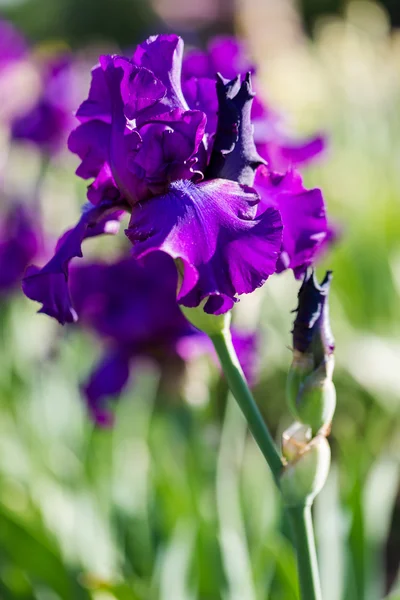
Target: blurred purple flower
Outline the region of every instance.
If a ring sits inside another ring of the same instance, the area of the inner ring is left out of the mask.
[[[256,73],[256,68],[248,54],[244,43],[235,37],[229,36],[217,36],[209,44],[206,52],[195,50],[189,52],[183,62],[183,82],[182,87],[190,108],[202,110],[206,113],[208,122],[208,131],[212,132],[215,128],[218,107],[213,85],[216,73],[220,73],[225,78],[232,79],[238,74],[243,75],[247,72]],[[254,137],[258,151],[261,157],[265,159],[272,170],[285,171],[288,167],[304,165],[312,160],[325,149],[325,136],[318,134],[305,139],[295,139],[285,131],[280,115],[266,103],[262,101],[261,96],[257,96],[252,107],[252,120],[254,127]],[[254,77],[255,87],[257,92],[257,78]]]
[[[91,416],[99,425],[106,426],[112,423],[112,415],[109,409],[110,401],[117,399],[127,383],[131,372],[135,367],[135,361],[140,358],[149,358],[162,368],[171,364],[171,359],[187,360],[198,354],[211,351],[211,346],[207,337],[192,327],[183,316],[176,301],[177,272],[172,259],[159,251],[139,261],[132,258],[123,258],[112,264],[99,262],[71,268],[71,296],[82,326],[92,331],[105,341],[105,351],[100,361],[82,387]],[[255,349],[254,336],[236,333],[233,338],[247,376],[255,377]],[[185,344],[190,340],[190,345]]]
[[[6,214],[0,225],[0,294],[4,296],[19,288],[27,265],[37,256],[42,247],[42,241],[38,225],[36,221],[25,206],[21,204],[14,204]]]
[[[36,101],[25,114],[20,115],[12,122],[12,138],[29,141],[48,154],[52,154],[58,151],[66,144],[67,138],[74,125],[73,111],[77,84],[74,61],[70,55],[63,54],[44,59],[39,66],[41,81],[41,90]]]

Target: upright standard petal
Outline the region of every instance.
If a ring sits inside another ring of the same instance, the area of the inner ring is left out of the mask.
[[[133,210],[127,234],[133,245],[133,254],[138,258],[157,250],[164,251],[177,261],[182,280],[178,296],[179,302],[188,307],[196,307],[205,299],[204,311],[219,315],[230,309],[237,300],[237,295],[251,292],[263,284],[274,271],[281,246],[282,228],[279,212],[273,207],[262,213],[260,220],[255,218],[259,198],[252,189],[227,180],[212,180],[195,185],[187,180],[172,183],[167,194],[150,199]]]
[[[42,303],[42,308],[38,311],[55,318],[62,324],[75,321],[77,316],[71,302],[68,284],[68,271],[70,261],[75,257],[82,257],[81,245],[84,239],[90,237],[104,233],[116,233],[115,222],[121,217],[121,212],[112,202],[94,207],[86,208],[76,226],[61,236],[54,255],[44,267],[31,266],[27,268],[23,281],[23,290],[26,296],[35,301]],[[109,226],[111,221],[113,227]]]
[[[217,126],[217,122],[218,102],[216,92],[216,83],[215,78],[195,77],[191,77],[190,79],[183,81],[182,86],[185,97],[190,108],[196,110],[202,111],[207,116],[206,129],[205,128],[206,133],[211,135],[215,133]]]
[[[277,271],[280,272],[288,268],[293,269],[295,276],[301,278],[308,266],[312,264],[326,237],[328,229],[324,200],[320,189],[305,190],[300,175],[295,171],[288,171],[285,175],[270,173],[267,169],[262,167],[257,172],[255,183],[255,188],[259,192],[261,200],[259,207],[259,213],[268,208],[275,207],[280,211],[283,225],[283,247],[277,266]]]
[[[137,47],[133,59],[137,65],[144,67],[153,73],[162,83],[166,89],[166,101],[169,108],[181,108],[186,110],[189,108],[183,95],[181,87],[181,75],[184,44],[182,39],[178,36],[174,34],[162,34],[149,37],[146,41]]]
[[[88,98],[82,102],[76,113],[76,117],[82,122],[93,119],[100,120],[107,122],[111,122],[111,100],[107,84],[103,70],[100,65],[96,65],[92,70],[92,77],[89,91]]]

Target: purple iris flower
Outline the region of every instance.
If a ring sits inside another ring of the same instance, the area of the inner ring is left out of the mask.
[[[233,36],[217,36],[209,44],[206,52],[197,50],[193,50],[186,55],[183,64],[183,89],[190,108],[196,108],[202,110],[207,114],[208,124],[211,132],[216,121],[217,101],[214,93],[215,87],[213,83],[217,72],[228,79],[232,79],[238,74],[243,75],[247,72],[256,73],[256,67],[249,57],[244,43]],[[280,115],[258,96],[253,101],[252,112],[252,120],[254,127],[254,136],[259,154],[266,160],[272,170],[285,171],[288,167],[304,165],[312,160],[324,150],[326,144],[324,136],[320,134],[304,139],[295,139],[286,132]],[[257,91],[257,81],[255,77],[255,88]]]
[[[298,175],[291,171],[279,176],[269,171],[255,144],[252,117],[255,97],[251,82],[251,73],[226,79],[220,75],[202,89],[204,104],[189,109],[186,84],[190,79],[182,78],[183,41],[176,35],[158,35],[150,38],[136,49],[132,59],[116,56],[103,56],[93,71],[89,94],[76,113],[81,124],[69,136],[69,148],[82,159],[76,173],[81,177],[93,180],[88,189],[88,200],[78,224],[60,239],[54,257],[41,269],[30,266],[24,280],[24,291],[28,297],[42,303],[41,311],[55,317],[62,323],[74,321],[76,317],[68,289],[68,270],[71,259],[82,255],[81,245],[84,239],[106,232],[115,233],[124,210],[131,214],[126,234],[132,244],[132,254],[137,260],[159,250],[173,258],[179,273],[178,302],[187,307],[202,306],[208,314],[221,314],[231,309],[241,294],[250,293],[263,284],[271,274],[288,267],[299,277],[312,261],[326,236],[327,226],[323,199],[320,190],[305,190]],[[208,108],[216,102],[218,117],[210,121]]]
[[[112,423],[112,414],[110,410],[110,401],[116,400],[125,387],[138,359],[147,358],[156,363],[161,370],[170,368],[172,364],[183,367],[185,361],[197,354],[212,351],[207,337],[191,326],[183,316],[176,301],[177,271],[171,258],[159,251],[141,260],[124,257],[111,264],[99,262],[71,268],[71,295],[80,320],[80,325],[92,331],[104,341],[104,354],[82,387],[91,416],[98,425],[106,426]],[[241,333],[234,333],[234,343],[246,374],[254,380],[255,336]]]
[[[82,160],[77,172],[82,178],[95,178],[89,188],[88,197],[92,205],[86,208],[77,226],[62,238],[54,257],[43,269],[30,268],[24,281],[26,296],[43,303],[42,311],[55,317],[62,323],[74,320],[74,315],[68,291],[68,264],[73,257],[81,255],[81,243],[87,237],[108,229],[109,219],[115,221],[124,209],[132,214],[126,233],[132,244],[133,257],[139,258],[156,251],[163,251],[175,260],[180,274],[179,302],[188,307],[195,307],[204,301],[204,311],[218,315],[232,308],[239,295],[251,292],[275,272],[282,241],[282,227],[279,211],[270,206],[257,217],[259,198],[253,187],[255,169],[264,162],[257,154],[253,140],[250,114],[253,98],[250,77],[228,81],[220,79],[218,85],[221,108],[212,154],[208,156],[205,141],[206,116],[202,111],[189,109],[181,89],[182,40],[174,35],[160,35],[149,39],[138,47],[132,59],[115,56],[101,57],[99,66],[94,69],[89,95],[76,112],[81,123],[69,138],[69,146]]]
[[[37,257],[38,253],[42,248],[42,240],[36,222],[26,207],[21,204],[15,204],[5,215],[0,225],[0,294],[4,296],[19,288],[25,270],[27,266],[33,259]]]
[[[24,140],[31,142],[45,152],[51,155],[59,151],[66,143],[67,138],[74,125],[73,113],[76,84],[76,75],[73,62],[69,55],[64,54],[57,56],[53,56],[43,61],[39,66],[41,82],[41,90],[36,102],[31,106],[27,112],[19,116],[12,123],[11,131],[13,139]]]

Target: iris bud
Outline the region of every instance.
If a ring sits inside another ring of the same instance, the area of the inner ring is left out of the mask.
[[[334,366],[334,340],[330,329],[328,299],[331,275],[329,271],[320,285],[315,278],[314,270],[308,270],[298,295],[299,301],[293,331],[293,359],[287,382],[287,398],[290,410],[295,418],[302,423],[310,427],[314,436],[322,429],[329,428],[336,406],[336,393],[332,378]]]
[[[319,435],[314,438],[307,444],[299,444],[297,453],[293,451],[299,441],[290,436],[284,443],[286,450],[290,448],[291,459],[285,467],[280,478],[280,488],[287,506],[299,506],[311,503],[324,486],[329,472],[331,455],[328,441],[323,435]]]

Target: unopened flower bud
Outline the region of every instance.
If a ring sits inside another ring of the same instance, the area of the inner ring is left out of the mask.
[[[286,465],[280,479],[280,488],[287,506],[298,506],[311,503],[316,496],[322,489],[326,481],[330,466],[330,448],[327,439],[322,435],[318,435],[305,445],[298,455]]]
[[[298,295],[299,301],[293,329],[293,362],[288,376],[287,387],[287,397],[290,408],[295,418],[304,424],[310,426],[314,435],[324,427],[329,427],[336,405],[336,395],[332,377],[334,365],[334,339],[330,328],[329,317],[328,297],[331,278],[331,272],[327,273],[324,280],[320,285],[317,281],[313,269],[308,269]]]

